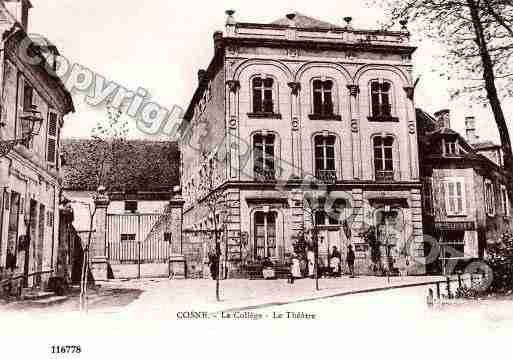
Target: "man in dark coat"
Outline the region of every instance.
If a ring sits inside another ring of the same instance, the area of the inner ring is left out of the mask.
[[[350,277],[353,278],[354,278],[354,268],[355,254],[352,248],[352,245],[348,245],[348,248],[346,260],[349,268]]]
[[[212,254],[209,254],[209,266],[211,275],[213,280],[216,280],[218,276],[219,268],[219,261],[217,256],[213,253],[210,253]]]

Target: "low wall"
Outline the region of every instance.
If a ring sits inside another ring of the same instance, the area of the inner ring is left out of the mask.
[[[169,277],[169,267],[168,263],[143,263],[139,265],[137,264],[110,264],[114,277],[114,279],[138,278],[165,277]]]

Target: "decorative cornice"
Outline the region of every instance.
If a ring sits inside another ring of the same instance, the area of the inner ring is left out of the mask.
[[[359,86],[355,84],[351,84],[347,85],[347,87],[349,90],[351,96],[356,97],[360,90],[359,91]]]
[[[407,87],[403,87],[403,88],[406,93],[408,99],[413,100],[414,96],[414,87],[412,86],[405,86]]]
[[[299,92],[301,88],[301,84],[298,82],[288,82],[288,85],[291,90],[291,91],[293,95],[297,95]]]
[[[240,82],[237,80],[227,80],[226,83],[228,86],[231,92],[236,92],[240,86]]]

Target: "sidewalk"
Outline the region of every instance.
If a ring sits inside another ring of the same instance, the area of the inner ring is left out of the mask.
[[[135,301],[126,307],[125,311],[134,314],[141,313],[145,318],[153,313],[159,317],[176,318],[176,313],[180,311],[205,311],[211,313],[223,311],[240,311],[314,300],[325,298],[397,288],[426,285],[439,281],[445,281],[444,277],[437,276],[409,277],[391,277],[389,284],[386,277],[373,277],[363,276],[356,278],[344,277],[340,278],[320,279],[319,283],[320,291],[315,291],[315,281],[311,279],[304,279],[296,280],[294,284],[290,284],[283,280],[249,280],[235,279],[220,281],[221,295],[221,302],[216,302],[215,297],[215,281],[206,279],[198,280],[143,280],[124,282],[108,282],[108,286],[118,286],[142,289],[146,291]]]

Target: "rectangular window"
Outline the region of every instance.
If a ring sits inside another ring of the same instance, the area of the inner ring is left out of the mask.
[[[510,215],[510,207],[508,193],[506,186],[502,185],[501,186],[501,199],[502,211],[503,215],[509,217]]]
[[[390,93],[391,89],[391,84],[388,82],[371,81],[371,107],[372,117],[376,119],[392,119],[391,102],[391,97]]]
[[[120,234],[120,240],[123,241],[135,241],[136,239],[136,234]]]
[[[47,161],[51,164],[55,165],[57,161],[58,133],[58,115],[54,112],[50,112],[48,118],[47,141]]]
[[[164,242],[168,242],[171,243],[172,237],[172,233],[168,232],[164,232],[163,236],[163,240]]]
[[[333,97],[332,92],[333,86],[333,82],[330,80],[323,81],[319,80],[315,80],[313,83],[313,112],[315,115],[326,116],[330,116],[334,114]]]
[[[266,113],[269,114],[274,113],[274,103],[273,99],[274,91],[273,87],[274,85],[274,80],[269,77],[265,78],[259,77],[255,77],[252,81],[253,107],[252,109],[254,114],[262,114]]]
[[[373,141],[374,151],[374,159],[375,175],[376,181],[394,181],[393,149],[394,137],[375,137]]]
[[[495,215],[495,201],[494,188],[493,184],[490,180],[486,179],[485,180],[484,188],[485,194],[485,206],[487,215],[491,216]]]
[[[465,186],[463,178],[445,178],[445,188],[446,210],[446,215],[465,215],[466,210],[465,193]]]
[[[255,213],[255,241],[254,252],[255,258],[263,259],[267,257],[271,258],[276,256],[276,214],[273,212],[266,213],[260,212]]]
[[[23,110],[27,112],[32,110],[33,102],[33,88],[26,82],[24,82],[23,95]]]
[[[125,211],[127,211],[133,213],[137,212],[138,208],[138,203],[137,201],[127,200],[129,201],[125,201],[124,206],[125,204]]]
[[[266,181],[275,179],[275,164],[274,143],[275,135],[268,135],[256,134],[253,139],[254,159],[254,174],[257,179]]]
[[[431,215],[434,213],[433,198],[434,198],[433,193],[433,185],[431,176],[423,179],[423,207],[426,214]]]
[[[319,136],[321,135],[315,137],[314,144],[315,150],[314,154],[315,158],[315,165],[316,177],[320,180],[327,182],[332,182],[336,181],[335,154],[335,144],[336,140],[335,136]]]

